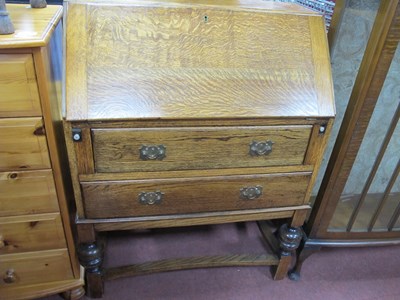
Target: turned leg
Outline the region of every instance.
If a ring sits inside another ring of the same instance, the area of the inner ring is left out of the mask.
[[[85,292],[83,286],[81,286],[74,289],[61,293],[61,297],[66,300],[77,300],[84,296]]]
[[[104,290],[103,277],[103,272],[101,267],[103,260],[103,253],[104,245],[98,241],[96,241],[96,232],[95,232],[92,224],[78,224],[77,228],[78,238],[78,247],[77,251],[79,260],[81,264],[85,269],[86,293],[88,297],[95,298],[101,298],[103,294]]]
[[[303,224],[307,214],[307,210],[297,210],[294,214],[292,219],[290,225],[284,224],[280,227],[277,233],[277,237],[279,242],[280,252],[280,261],[277,267],[274,278],[275,280],[279,280],[284,278],[287,274],[289,270],[292,260],[292,254],[299,246],[303,236],[303,232],[301,228]]]
[[[312,254],[320,250],[321,248],[320,246],[310,245],[307,244],[307,240],[303,239],[300,246],[297,250],[297,257],[296,264],[292,270],[288,274],[290,279],[294,281],[298,281],[300,278],[300,274],[302,265],[305,260]]]
[[[103,286],[103,282],[101,265],[103,260],[102,253],[102,249],[95,243],[81,243],[78,247],[78,257],[81,264],[85,269],[86,289],[86,293],[89,297],[94,298],[101,298],[104,290]]]
[[[292,254],[298,247],[302,238],[302,230],[298,227],[290,227],[286,224],[283,224],[280,228],[278,232],[278,237],[280,248],[280,261],[277,267],[274,278],[276,280],[280,280],[284,278],[288,272],[292,259]]]

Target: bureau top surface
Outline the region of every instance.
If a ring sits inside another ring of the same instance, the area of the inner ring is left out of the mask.
[[[51,34],[62,16],[63,7],[56,5],[49,5],[45,8],[41,9],[32,9],[29,4],[7,4],[6,7],[15,30],[14,34],[0,35],[0,49],[9,48],[15,48],[36,47],[45,46],[50,38]]]
[[[74,0],[67,2],[66,31],[66,80],[65,85],[66,119],[70,121],[100,120],[250,118],[293,117],[333,117],[335,112],[329,56],[323,18],[313,12],[292,4],[252,0],[242,1],[219,1],[217,5],[208,0],[171,2],[167,1],[86,1]]]

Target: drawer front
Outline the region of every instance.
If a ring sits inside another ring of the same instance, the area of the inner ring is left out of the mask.
[[[34,169],[50,168],[50,164],[47,146],[46,138],[43,127],[43,123],[41,118],[12,118],[10,119],[0,119],[0,170]]]
[[[68,253],[66,249],[62,249],[56,250],[34,252],[19,254],[0,255],[0,288],[15,287],[22,285],[34,284],[48,282],[72,279],[73,277],[70,263]]]
[[[41,116],[41,108],[32,55],[30,54],[0,54],[0,117],[38,116]]]
[[[57,198],[53,176],[51,170],[44,170],[40,171],[6,172],[0,172],[0,217],[29,214],[57,212],[59,211]]]
[[[312,173],[306,172],[302,173],[245,175],[237,176],[226,176],[203,178],[164,179],[153,180],[86,182],[81,183],[84,199],[86,218],[104,218],[179,214],[220,211],[238,210],[303,205],[305,192]]]
[[[93,145],[96,172],[164,171],[171,170],[252,167],[293,165],[302,164],[307,147],[312,126],[261,126],[257,127],[196,128],[146,129],[93,129]]]
[[[0,218],[0,255],[3,254],[19,253],[33,251],[57,249],[66,247],[66,244],[60,215],[56,213],[51,214],[15,217],[6,217]]]

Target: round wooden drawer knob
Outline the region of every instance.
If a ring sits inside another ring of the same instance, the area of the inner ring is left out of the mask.
[[[6,272],[6,273],[3,278],[3,280],[5,283],[10,284],[16,282],[17,278],[15,273],[13,269],[8,269]]]

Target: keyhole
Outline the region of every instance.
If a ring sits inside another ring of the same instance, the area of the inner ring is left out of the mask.
[[[206,14],[204,17],[204,22],[207,23],[208,21],[208,16]]]

